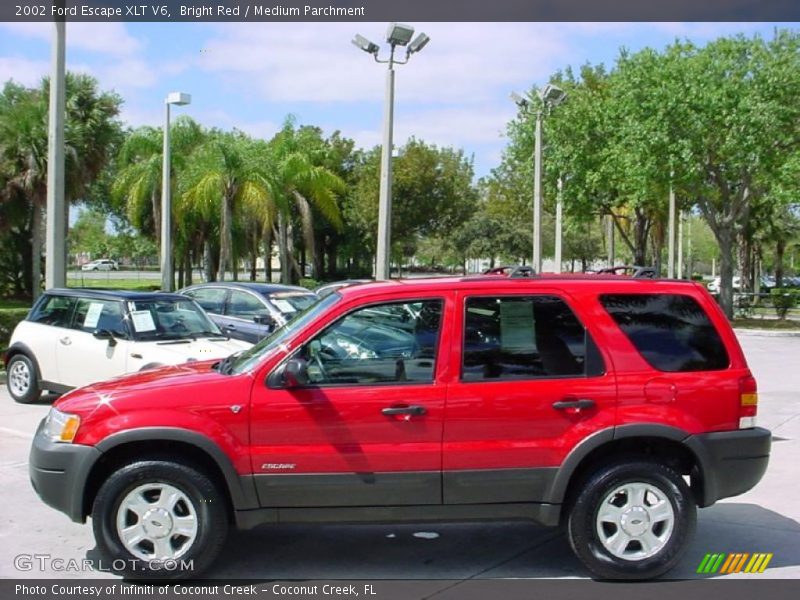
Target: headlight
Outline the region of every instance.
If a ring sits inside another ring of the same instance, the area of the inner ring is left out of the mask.
[[[80,424],[80,418],[76,415],[64,413],[52,407],[46,418],[43,430],[43,434],[51,441],[55,442],[72,443]]]

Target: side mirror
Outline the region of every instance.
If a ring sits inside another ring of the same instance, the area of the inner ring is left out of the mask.
[[[94,337],[99,340],[107,340],[110,347],[113,347],[117,345],[117,341],[114,336],[112,332],[106,329],[99,329],[101,330],[96,330],[93,334]]]
[[[271,316],[265,315],[257,315],[253,317],[253,321],[257,324],[262,325],[266,325],[271,327],[274,326],[274,321]]]
[[[308,367],[307,363],[304,359],[295,357],[286,362],[283,371],[283,384],[286,389],[290,389],[304,386],[308,384]]]

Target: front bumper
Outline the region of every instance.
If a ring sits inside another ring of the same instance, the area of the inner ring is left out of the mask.
[[[702,488],[699,501],[701,507],[708,506],[721,499],[741,494],[753,488],[761,479],[767,468],[771,446],[771,433],[762,427],[742,430],[692,435],[684,442],[696,455],[700,463],[702,482]]]
[[[34,437],[29,459],[29,474],[33,488],[46,504],[64,513],[74,522],[85,522],[85,515],[83,504],[85,485],[92,467],[102,453],[93,447],[83,445],[52,442],[42,434],[44,419],[40,424]]]

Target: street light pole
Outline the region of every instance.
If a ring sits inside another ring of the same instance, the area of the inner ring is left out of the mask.
[[[675,209],[676,207],[674,189],[671,180],[669,191],[669,203],[668,226],[668,278],[673,278],[675,274]]]
[[[535,137],[534,160],[534,187],[533,210],[533,253],[532,266],[536,273],[540,273],[542,269],[541,244],[541,219],[542,197],[541,193],[542,175],[542,110],[536,111]]]
[[[556,223],[555,224],[555,265],[554,269],[555,273],[561,273],[562,269],[562,234],[563,224],[562,220],[563,210],[563,200],[562,196],[563,180],[560,175],[557,181]]]
[[[171,165],[170,142],[170,117],[171,105],[183,106],[191,103],[191,95],[174,91],[168,95],[165,101],[165,122],[163,135],[162,170],[161,233],[160,265],[162,282],[161,289],[165,291],[173,291],[174,287],[173,265],[171,247]]]
[[[426,34],[420,33],[412,40],[414,29],[410,26],[398,23],[390,23],[385,39],[390,45],[390,55],[387,61],[378,59],[379,46],[357,33],[351,43],[371,55],[377,63],[387,63],[384,104],[383,141],[381,159],[378,226],[375,274],[377,280],[390,279],[392,186],[393,179],[392,172],[394,97],[395,73],[394,66],[405,64],[409,61],[411,55],[420,51],[427,45],[430,39]],[[395,59],[395,51],[398,46],[407,46],[405,61]]]
[[[391,270],[391,218],[392,196],[392,158],[393,136],[394,90],[395,79],[394,62],[395,46],[392,44],[386,77],[384,107],[383,140],[381,161],[377,250],[376,255],[376,279],[390,279]]]
[[[54,21],[54,30],[51,66],[48,131],[48,150],[46,234],[45,249],[46,254],[45,273],[45,288],[66,287],[66,246],[65,242],[66,222],[65,197],[65,140],[64,136],[65,118],[65,21]],[[39,296],[40,278],[39,272],[40,257],[34,257],[33,290],[34,299]],[[41,236],[40,231],[34,231],[32,235]],[[42,209],[36,204],[34,210]],[[34,223],[41,223],[37,218]]]

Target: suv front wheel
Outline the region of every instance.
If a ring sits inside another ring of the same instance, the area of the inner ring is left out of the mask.
[[[228,522],[224,498],[212,480],[202,471],[187,465],[154,459],[129,464],[113,473],[100,488],[94,502],[92,512],[94,535],[103,558],[111,570],[132,579],[180,579],[199,575],[212,563],[222,548],[227,534]]]
[[[692,537],[696,526],[696,505],[689,488],[679,473],[661,463],[634,458],[608,464],[594,473],[584,481],[570,512],[567,525],[569,541],[578,558],[596,575],[604,579],[648,579],[657,577],[670,569],[677,563]]]

